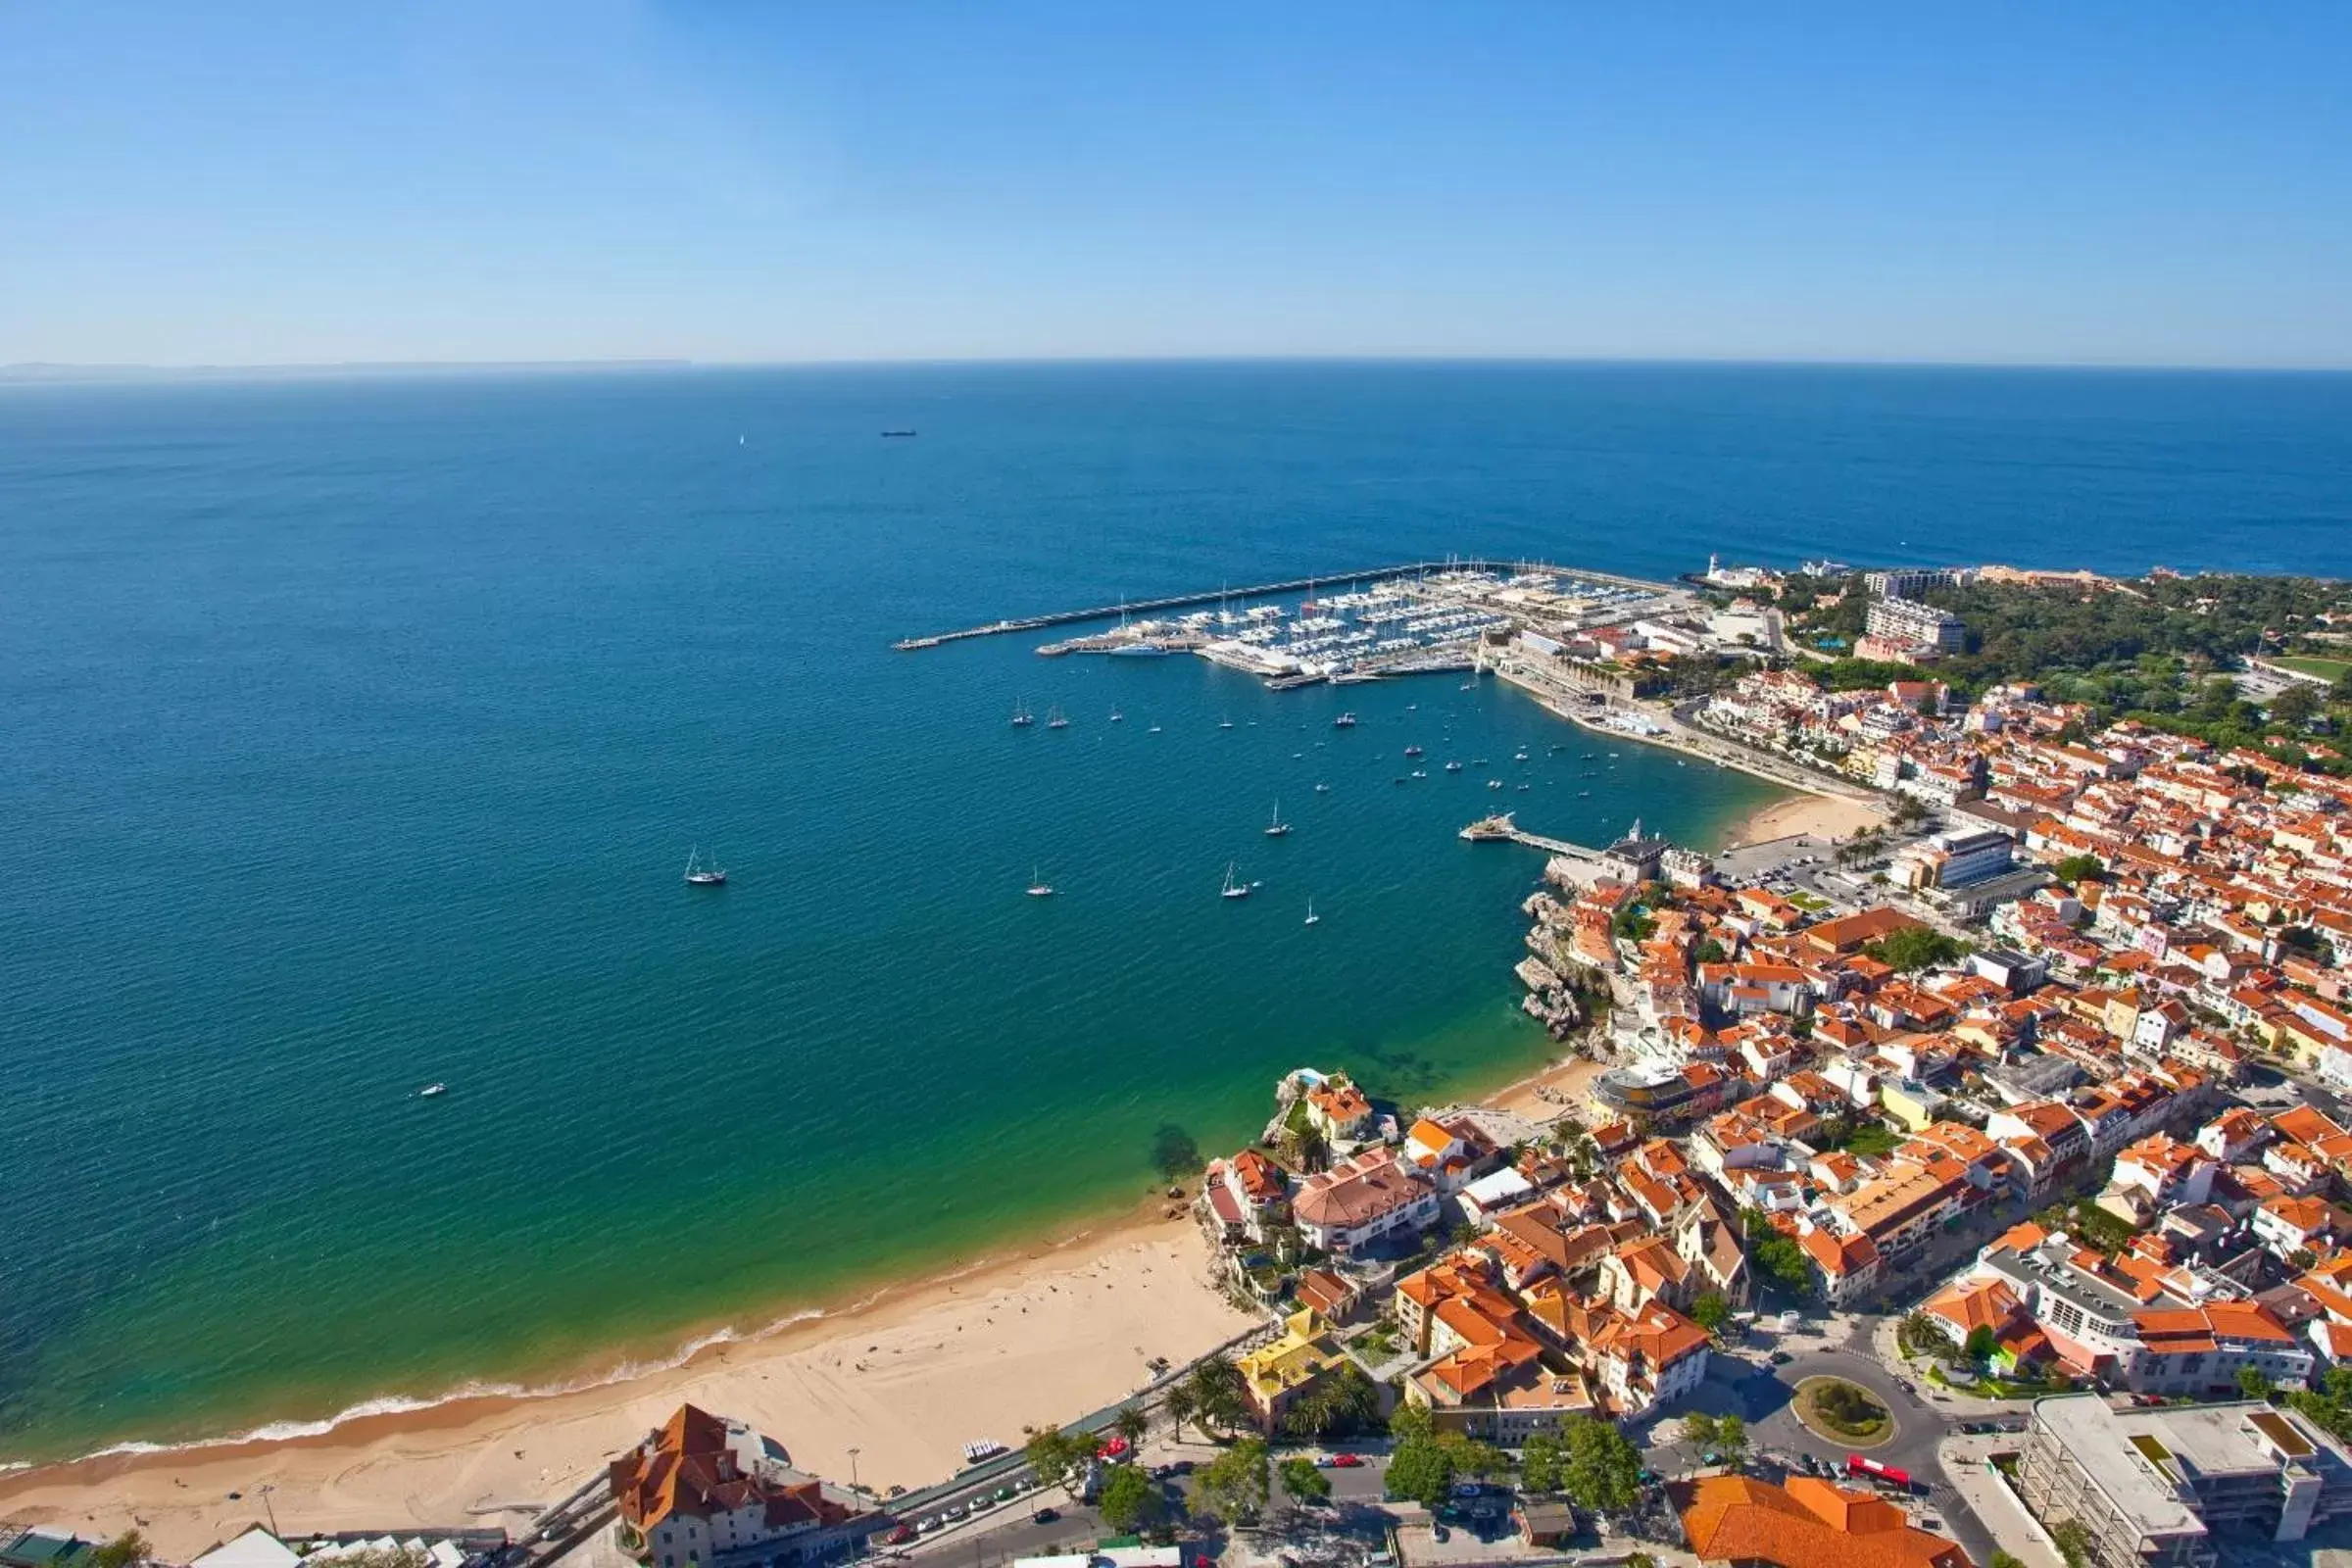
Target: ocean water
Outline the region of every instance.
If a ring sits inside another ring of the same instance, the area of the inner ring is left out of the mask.
[[[0,1458],[50,1458],[125,1441],[178,1442],[485,1381],[556,1381],[825,1300],[1141,1198],[1163,1141],[1224,1150],[1254,1130],[1288,1067],[1340,1065],[1407,1100],[1503,1080],[1544,1055],[1511,978],[1533,855],[1457,843],[1453,829],[1501,802],[1541,828],[1592,840],[1634,817],[1705,843],[1770,797],[1755,782],[1567,730],[1507,691],[1446,677],[1279,695],[1195,661],[1038,660],[1026,636],[896,655],[892,638],[1024,612],[1461,552],[1546,558],[1660,576],[1724,557],[2352,570],[2352,382],[2342,377],[1538,366],[1195,366],[880,368],[0,389]],[[1408,741],[1531,782],[1496,796],[1470,773],[1395,786]],[[678,874],[696,843],[725,858],[731,886],[698,894]],[[1020,700],[1070,713],[1067,731],[1009,727]],[[1228,860],[1263,886],[1242,905],[1215,896]],[[1277,797],[1295,834],[1259,833]],[[1061,896],[1021,897],[1036,866]]]

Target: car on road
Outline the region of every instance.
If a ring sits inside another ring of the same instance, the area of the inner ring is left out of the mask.
[[[1037,1509],[1032,1516],[1034,1522],[1042,1524],[1050,1524],[1058,1522],[1061,1517],[1056,1509],[1049,1506]]]
[[[1770,1364],[1777,1366],[1788,1364],[1793,1360],[1792,1354],[1784,1350],[1774,1350],[1769,1357]]]
[[[1362,1456],[1351,1452],[1345,1452],[1333,1456],[1333,1465],[1337,1468],[1349,1469],[1362,1467],[1364,1463]]]
[[[903,1522],[882,1538],[884,1543],[891,1545],[901,1544],[913,1539],[916,1533],[913,1527]]]
[[[1313,1460],[1314,1466],[1319,1469],[1329,1469],[1337,1467],[1337,1460],[1335,1455],[1320,1455]]]
[[[1009,1486],[1002,1486],[995,1491],[992,1497],[995,1502],[1001,1503],[1012,1500],[1016,1494],[1013,1488]]]
[[[952,1522],[963,1517],[966,1508],[961,1504],[951,1503],[942,1509],[940,1517],[945,1522]]]

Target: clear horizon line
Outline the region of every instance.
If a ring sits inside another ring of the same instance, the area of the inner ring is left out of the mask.
[[[1837,368],[2329,376],[2352,373],[2352,364],[2297,364],[1903,358],[1335,352],[1315,353],[825,356],[807,358],[700,359],[682,356],[586,357],[577,359],[342,360],[214,363],[23,361],[0,364],[0,382],[20,384],[122,378],[318,377],[392,374],[572,373],[606,371],[806,369],[913,367],[1233,365],[1448,365],[1724,368]]]

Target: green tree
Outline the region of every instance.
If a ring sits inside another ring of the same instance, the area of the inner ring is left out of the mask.
[[[2023,1560],[2004,1549],[1996,1548],[1989,1559],[1988,1568],[2027,1568]]]
[[[1124,1463],[1111,1466],[1103,1481],[1097,1504],[1106,1525],[1116,1534],[1135,1533],[1156,1523],[1163,1512],[1164,1500],[1159,1487],[1139,1464]]]
[[[1250,1438],[1241,1440],[1195,1474],[1191,1496],[1195,1507],[1232,1526],[1255,1519],[1263,1512],[1270,1494],[1270,1466],[1267,1447],[1263,1440]]]
[[[1189,1381],[1180,1381],[1168,1387],[1162,1396],[1162,1407],[1166,1415],[1172,1436],[1180,1438],[1184,1427],[1193,1420],[1197,1412],[1193,1390]]]
[[[1716,1425],[1716,1445],[1726,1463],[1737,1469],[1743,1461],[1748,1447],[1748,1439],[1743,1418],[1736,1414],[1728,1414],[1718,1418]]]
[[[1594,1512],[1613,1513],[1630,1509],[1641,1496],[1642,1453],[1614,1424],[1578,1415],[1563,1423],[1562,1436],[1565,1453],[1561,1491],[1574,1504]]]
[[[1332,1493],[1331,1481],[1310,1459],[1302,1456],[1284,1459],[1279,1472],[1283,1490],[1296,1505],[1306,1506],[1328,1501]]]
[[[1710,1291],[1702,1293],[1692,1300],[1690,1312],[1690,1318],[1711,1335],[1717,1333],[1731,1316],[1730,1302],[1719,1293]]]
[[[1435,1436],[1434,1416],[1427,1406],[1407,1402],[1399,1404],[1391,1414],[1388,1421],[1388,1429],[1392,1438],[1399,1442],[1415,1438],[1430,1438]]]
[[[89,1558],[94,1568],[131,1568],[148,1560],[152,1554],[151,1545],[141,1533],[134,1529],[125,1531],[93,1549]]]
[[[1149,1418],[1145,1410],[1137,1404],[1129,1403],[1120,1408],[1113,1420],[1112,1427],[1132,1447],[1141,1444],[1149,1430]]]
[[[1241,1370],[1231,1359],[1220,1354],[1203,1360],[1195,1369],[1184,1385],[1190,1389],[1193,1417],[1206,1436],[1215,1441],[1228,1436],[1252,1415]]]
[[[1898,971],[1909,972],[1958,960],[1965,951],[1961,944],[1947,935],[1927,926],[1912,926],[1899,929],[1864,949],[1869,956]]]
[[[1409,1436],[1395,1443],[1386,1476],[1386,1493],[1392,1497],[1415,1500],[1432,1509],[1444,1501],[1455,1478],[1454,1446],[1444,1442],[1432,1435]]]
[[[2097,878],[2103,873],[2104,867],[2096,857],[2086,854],[2079,854],[2061,858],[2052,868],[2054,875],[2062,882],[2072,886]]]
[[[1540,1494],[1559,1491],[1564,1455],[1563,1446],[1556,1437],[1547,1433],[1538,1433],[1528,1438],[1521,1450],[1521,1484],[1525,1491]]]
[[[2236,1373],[2236,1384],[2245,1398],[2259,1400],[2268,1400],[2273,1391],[2271,1380],[2258,1368],[2253,1366],[2241,1366]]]
[[[1023,1454],[1041,1490],[1058,1487],[1073,1493],[1096,1449],[1093,1440],[1081,1434],[1048,1427],[1026,1429]]]
[[[2300,728],[2321,712],[2323,703],[2316,689],[2302,682],[2297,682],[2280,691],[2269,704],[2268,716],[2275,723]]]
[[[1962,1350],[1963,1356],[1969,1361],[1980,1364],[1989,1361],[1998,1348],[1997,1335],[1990,1325],[1981,1324],[1970,1331]]]
[[[1374,1429],[1380,1423],[1381,1389],[1350,1361],[1332,1374],[1320,1379],[1301,1396],[1285,1417],[1286,1432],[1299,1439],[1340,1439]]]
[[[2087,1568],[2091,1542],[2087,1529],[2079,1521],[2068,1519],[2049,1527],[2049,1534],[2069,1568]]]
[[[1702,1449],[1712,1448],[1716,1441],[1717,1425],[1714,1416],[1700,1411],[1690,1411],[1681,1417],[1681,1431],[1684,1442]]]

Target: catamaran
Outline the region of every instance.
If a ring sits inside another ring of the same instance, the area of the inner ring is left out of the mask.
[[[725,884],[727,877],[726,871],[715,864],[705,865],[699,864],[699,846],[692,851],[684,872],[684,879],[687,884],[695,886],[719,886]]]
[[[1013,727],[1030,727],[1034,722],[1034,717],[1027,705],[1025,699],[1018,702],[1010,722]]]
[[[1284,822],[1279,816],[1279,800],[1274,803],[1273,812],[1269,823],[1263,831],[1264,835],[1270,837],[1279,837],[1288,835],[1291,830],[1291,824]]]
[[[1228,900],[1248,899],[1251,890],[1251,885],[1238,882],[1235,877],[1235,865],[1230,860],[1221,891],[1221,898]]]

